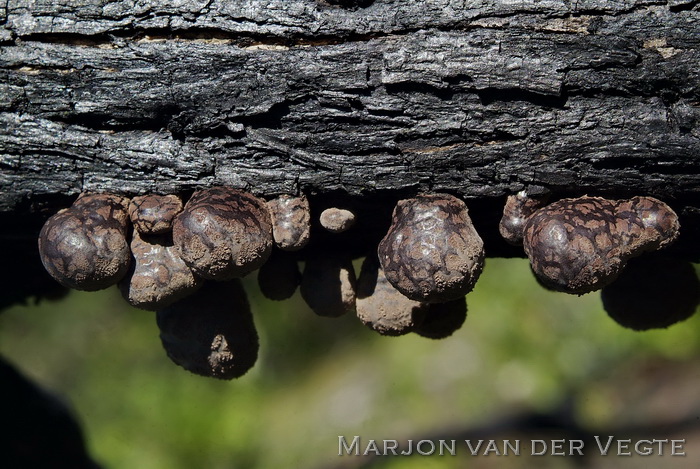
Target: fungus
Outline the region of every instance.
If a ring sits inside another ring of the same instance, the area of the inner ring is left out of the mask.
[[[615,280],[629,259],[647,251],[659,249],[674,241],[678,234],[679,226],[676,214],[664,203],[649,197],[636,197],[630,200],[614,201],[596,197],[585,197],[575,199],[563,199],[538,210],[527,220],[524,232],[523,245],[534,272],[543,285],[554,290],[580,294],[600,289]]]
[[[404,295],[413,300],[435,303],[446,302],[463,296],[473,288],[483,268],[484,255],[483,242],[473,226],[465,202],[453,196],[444,194],[432,194],[399,201],[394,210],[390,229],[379,245],[378,251],[380,263],[389,282]]]
[[[128,271],[130,260],[129,248],[126,238],[129,223],[127,211],[128,199],[119,196],[107,194],[82,194],[70,208],[62,210],[48,219],[41,229],[38,242],[40,255],[43,265],[52,277],[64,286],[80,290],[93,291],[105,288],[117,283]]]
[[[183,204],[181,199],[176,195],[146,195],[134,197],[129,204],[129,215],[135,230],[142,234],[163,234],[171,231],[174,218],[183,210]]]
[[[414,332],[420,336],[432,339],[443,339],[448,337],[461,328],[465,321],[467,316],[467,310],[466,297],[462,297],[445,303],[434,303],[429,305],[430,307],[423,321],[415,328]]]
[[[544,205],[545,201],[541,198],[529,197],[525,191],[521,191],[515,195],[508,196],[504,208],[503,215],[499,224],[499,231],[502,237],[509,243],[515,245],[522,245],[524,227],[527,220],[533,213]]]
[[[279,249],[287,251],[295,251],[301,249],[308,243],[310,235],[310,209],[308,201],[305,196],[296,197],[288,195],[283,195],[267,202],[271,217],[272,223],[273,235],[275,244]]]
[[[631,260],[616,280],[601,290],[601,297],[604,308],[610,317],[622,326],[635,330],[645,330],[657,328],[666,328],[676,323],[687,319],[694,314],[700,301],[700,282],[693,266],[690,262],[652,255],[646,255]]]
[[[301,296],[316,315],[328,317],[338,317],[348,312],[355,310],[356,292],[356,279],[352,263],[349,258],[336,255],[315,255],[307,258],[300,288]]]
[[[409,299],[393,287],[387,280],[376,256],[372,255],[365,258],[358,281],[356,307],[358,317],[364,324],[382,335],[395,336],[406,334],[410,332],[424,320],[429,304]]]
[[[258,270],[258,284],[262,294],[267,298],[272,300],[279,301],[290,298],[295,292],[300,283],[302,277],[296,259],[287,253],[274,249],[272,254],[264,265]]]
[[[254,365],[257,359],[259,346],[258,337],[248,301],[240,280],[236,279],[226,282],[208,282],[194,294],[176,302],[157,312],[157,323],[160,330],[160,338],[168,356],[174,363],[195,374],[222,379],[230,379],[242,376]]]
[[[328,208],[321,213],[319,220],[321,225],[327,230],[333,233],[341,233],[348,230],[355,224],[356,218],[355,214],[351,210],[336,208]]]
[[[225,280],[241,277],[260,267],[269,256],[272,245],[272,230],[270,216],[264,202],[252,195],[242,191],[226,187],[216,187],[195,192],[182,211],[176,218],[173,225],[173,240],[183,260],[198,275],[206,279]]]
[[[126,276],[120,283],[122,294],[127,301],[133,306],[143,309],[155,311],[191,294],[201,286],[202,281],[193,274],[191,270],[179,256],[170,236],[149,236],[141,235],[135,230],[130,246],[133,259],[131,275]]]

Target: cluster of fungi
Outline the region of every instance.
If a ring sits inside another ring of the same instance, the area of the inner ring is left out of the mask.
[[[472,290],[484,266],[484,246],[461,199],[448,194],[422,194],[397,202],[387,234],[364,260],[357,279],[349,256],[312,252],[305,256],[303,274],[294,253],[303,252],[311,237],[311,210],[306,196],[283,195],[268,201],[229,186],[197,190],[186,203],[177,195],[144,195],[130,199],[114,194],[87,193],[46,221],[39,236],[39,250],[44,267],[61,285],[90,292],[118,284],[124,298],[135,307],[156,312],[162,344],[173,362],[194,373],[228,380],[245,374],[256,362],[259,344],[253,318],[240,278],[258,269],[260,291],[271,300],[285,300],[298,290],[310,308],[319,316],[336,317],[352,312],[366,325],[382,335],[397,336],[412,332],[432,339],[446,338],[463,325],[467,312],[465,295]],[[613,319],[632,329],[662,328],[693,315],[700,298],[700,283],[691,264],[677,260],[640,254],[658,250],[672,243],[679,235],[678,217],[668,205],[649,196],[615,201],[591,196],[551,202],[522,193],[508,197],[499,229],[503,237],[512,244],[521,244],[541,285],[554,290],[577,294],[601,290],[604,306]],[[356,213],[340,207],[323,210],[317,222],[329,233],[343,233],[355,225]]]

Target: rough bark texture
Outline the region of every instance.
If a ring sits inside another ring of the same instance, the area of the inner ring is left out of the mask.
[[[377,0],[349,8],[311,0],[173,1],[7,0],[0,8],[0,206],[5,224],[32,213],[43,219],[83,190],[115,191],[123,194],[182,193],[213,184],[226,184],[265,196],[297,192],[373,205],[421,191],[444,191],[466,198],[490,256],[509,252],[498,239],[497,224],[506,195],[525,188],[555,195],[657,196],[681,214],[682,236],[676,250],[688,259],[700,260],[700,136],[700,8],[698,0],[547,0],[537,1]]]

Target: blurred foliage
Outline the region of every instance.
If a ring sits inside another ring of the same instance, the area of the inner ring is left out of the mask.
[[[338,456],[338,436],[362,435],[363,440],[412,438],[485,423],[497,417],[524,411],[549,411],[574,396],[575,415],[584,427],[604,428],[623,419],[627,403],[614,398],[617,386],[632,378],[623,373],[635,364],[696,362],[700,352],[700,314],[667,330],[638,333],[621,328],[604,313],[597,293],[579,297],[546,291],[535,282],[525,259],[488,259],[482,278],[467,299],[470,313],[463,328],[448,339],[436,341],[415,336],[383,337],[364,327],[354,316],[332,319],[315,317],[297,294],[288,302],[270,302],[259,295],[254,274],[245,280],[261,339],[261,356],[253,370],[238,380],[224,382],[192,375],[171,363],[161,348],[154,314],[129,307],[115,288],[95,293],[74,292],[60,301],[13,307],[0,315],[0,352],[32,378],[69,400],[82,421],[93,456],[108,468],[140,467],[153,469],[327,467],[344,463]],[[431,468],[476,467],[454,458],[385,458],[381,468]],[[571,467],[561,458],[546,467]]]

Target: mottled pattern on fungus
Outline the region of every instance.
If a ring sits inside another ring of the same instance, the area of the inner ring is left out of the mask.
[[[143,309],[155,311],[191,294],[201,286],[202,282],[192,271],[179,256],[177,249],[173,246],[171,237],[164,235],[149,236],[141,235],[135,230],[130,246],[133,259],[131,273],[120,282],[120,286],[123,296],[131,305]]]
[[[645,251],[654,250],[673,242],[678,235],[679,226],[676,214],[664,203],[650,197],[636,197],[630,200],[616,201],[587,196],[575,199],[563,199],[538,210],[528,219],[524,232],[523,246],[535,274],[543,285],[554,290],[580,294],[598,290],[616,279],[628,259]]]
[[[443,339],[448,337],[461,328],[465,321],[467,316],[467,311],[466,296],[452,301],[443,303],[435,303],[431,304],[423,322],[413,331],[420,336],[432,339]]]
[[[302,276],[298,266],[296,258],[279,250],[273,250],[273,252],[266,262],[258,271],[258,284],[262,294],[267,298],[276,301],[281,301],[290,298],[296,291],[301,281]]]
[[[320,225],[330,232],[335,233],[340,233],[348,230],[355,224],[356,218],[355,214],[351,210],[336,208],[328,208],[321,213],[319,219]]]
[[[386,278],[375,255],[371,255],[364,260],[358,280],[356,306],[358,317],[364,324],[382,335],[395,336],[406,334],[410,332],[423,321],[429,306],[428,304],[409,299],[393,287]]]
[[[263,201],[248,193],[235,189],[224,187],[216,187],[197,191],[187,203],[183,211],[176,217],[173,227],[173,240],[180,252],[180,256],[195,273],[206,279],[227,280],[244,276],[263,265],[271,252],[272,244],[272,229],[270,215]]]
[[[160,338],[168,356],[174,363],[195,374],[222,379],[232,379],[243,375],[256,363],[259,347],[258,337],[245,291],[238,279],[227,282],[208,282],[197,292],[157,312],[157,323],[160,330]]]
[[[134,197],[129,204],[129,215],[135,230],[142,234],[163,234],[171,231],[174,218],[183,210],[183,204],[181,198],[175,195],[146,195]]]
[[[267,202],[271,217],[272,222],[273,236],[275,244],[279,249],[287,251],[296,251],[302,248],[308,243],[310,236],[310,210],[309,203],[306,197],[302,195],[298,197],[287,195],[283,195]]]
[[[302,297],[316,315],[328,317],[338,317],[355,310],[356,304],[356,278],[351,260],[336,253],[329,253],[325,255],[315,255],[306,259],[300,290]]]
[[[612,283],[601,290],[601,298],[607,314],[620,325],[635,330],[645,330],[657,328],[665,328],[689,318],[696,312],[700,299],[700,282],[691,262],[652,255],[646,255],[631,260],[617,279]]]
[[[51,276],[64,286],[80,290],[93,291],[106,288],[117,283],[128,271],[130,260],[129,248],[126,239],[129,223],[127,211],[128,199],[108,194],[84,194],[70,208],[62,210],[48,219],[41,229],[38,242],[40,256],[44,266]]]
[[[503,215],[499,224],[499,232],[504,239],[509,243],[515,245],[522,245],[524,227],[529,217],[537,210],[545,204],[545,200],[542,198],[529,197],[524,190],[517,194],[508,196],[503,211]]]
[[[396,289],[412,300],[430,302],[446,302],[463,296],[473,288],[483,268],[484,257],[483,242],[473,226],[465,203],[454,196],[443,194],[432,194],[399,201],[394,210],[390,229],[379,245],[378,253],[380,262],[387,278]]]

